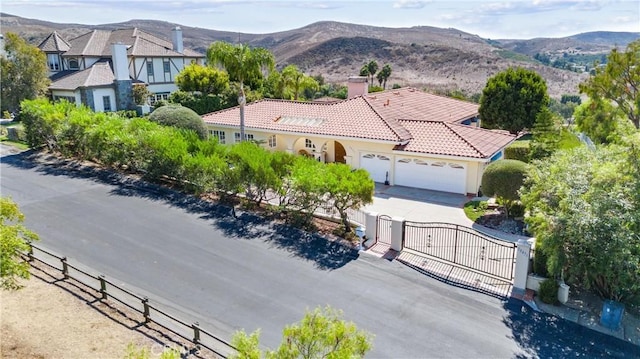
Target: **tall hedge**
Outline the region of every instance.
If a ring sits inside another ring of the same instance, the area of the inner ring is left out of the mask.
[[[168,105],[166,106],[162,106],[156,109],[150,114],[149,119],[154,122],[167,126],[172,126],[178,128],[194,131],[201,139],[207,139],[207,130],[201,117],[194,111],[189,108],[177,105]]]
[[[505,153],[505,159],[517,160],[528,163],[530,156],[530,141],[526,140],[521,141],[516,141],[511,144],[505,148],[504,155]]]
[[[488,165],[484,172],[482,179],[482,192],[486,195],[499,197],[506,200],[513,201],[519,200],[518,190],[521,188],[525,178],[527,168],[527,164],[523,161],[506,159],[496,161]]]

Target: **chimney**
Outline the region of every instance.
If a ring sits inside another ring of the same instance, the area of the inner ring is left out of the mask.
[[[127,46],[120,42],[112,44],[112,60],[115,79],[119,81],[124,80],[129,80],[130,78],[128,66],[127,53]]]
[[[177,26],[172,31],[172,38],[173,50],[177,52],[182,54],[184,49],[183,48],[183,39],[182,32],[181,28]]]
[[[349,76],[347,87],[348,87],[348,93],[347,98],[350,99],[362,95],[366,95],[368,92],[368,87],[367,78],[362,76]]]

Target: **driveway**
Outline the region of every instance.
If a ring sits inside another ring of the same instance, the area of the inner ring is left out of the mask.
[[[607,356],[611,353],[632,357],[637,347],[616,339],[541,315],[533,315],[517,302],[503,300],[445,284],[397,263],[359,253],[312,235],[246,214],[234,219],[227,208],[201,202],[190,197],[104,172],[49,164],[35,164],[18,154],[1,158],[2,194],[13,196],[27,217],[26,225],[42,235],[40,245],[100,273],[134,291],[161,303],[162,307],[189,322],[198,320],[204,328],[229,339],[234,331],[243,328],[249,332],[262,327],[262,343],[272,348],[278,344],[283,326],[301,319],[305,308],[328,305],[344,310],[345,318],[376,335],[370,358],[483,357],[499,358]]]
[[[476,224],[466,217],[463,208],[464,204],[473,198],[458,194],[399,186],[386,186],[376,182],[373,203],[362,208],[363,210],[393,217],[401,217],[408,221],[423,222],[438,222],[451,223],[473,228],[481,232],[506,241],[515,242],[521,239],[528,240],[530,237],[505,233]]]

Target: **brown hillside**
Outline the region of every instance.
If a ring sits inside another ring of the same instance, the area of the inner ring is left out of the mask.
[[[186,46],[203,53],[213,41],[241,42],[266,48],[273,52],[280,68],[288,64],[296,64],[308,74],[321,75],[329,82],[345,82],[348,76],[356,74],[365,62],[376,60],[380,66],[389,63],[392,68],[392,75],[387,84],[409,85],[436,91],[458,89],[470,95],[481,92],[489,77],[511,66],[520,66],[536,70],[547,82],[550,95],[556,97],[566,93],[578,93],[577,86],[587,75],[544,66],[531,59],[532,45],[520,44],[510,40],[492,41],[451,28],[445,29],[425,26],[406,28],[386,28],[326,21],[312,24],[298,29],[268,34],[250,34],[219,31],[154,20],[131,20],[126,22],[93,26],[77,24],[61,24],[19,17],[0,13],[0,26],[3,32],[15,32],[33,44],[37,44],[55,29],[65,38],[70,39],[92,29],[110,29],[135,27],[167,39],[172,28],[178,26],[182,27]],[[534,39],[539,42],[551,42],[558,43],[557,39]],[[566,46],[571,46],[578,40],[572,39]]]

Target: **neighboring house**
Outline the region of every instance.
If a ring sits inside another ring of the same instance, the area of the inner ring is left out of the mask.
[[[187,65],[193,62],[202,64],[205,56],[190,49],[185,49],[183,45],[182,30],[177,26],[172,32],[172,41],[167,41],[135,28],[110,31],[94,30],[67,41],[60,37],[56,31],[51,34],[38,46],[46,54],[51,81],[50,89],[53,99],[66,99],[77,104],[83,103],[96,111],[111,111],[135,108],[132,98],[131,90],[134,85],[146,85],[151,94],[150,104],[162,99],[167,99],[170,93],[176,91],[175,76]]]
[[[349,81],[349,94],[347,100],[323,103],[264,99],[246,105],[245,114],[247,139],[262,140],[267,148],[314,157],[323,162],[339,162],[348,164],[353,167],[366,169],[376,182],[464,194],[476,194],[479,189],[483,172],[488,163],[501,157],[506,146],[515,140],[515,136],[503,131],[493,131],[479,128],[478,105],[471,103],[427,93],[411,88],[404,88],[368,94],[366,78],[352,77]],[[208,127],[211,135],[217,137],[221,143],[234,143],[240,141],[239,126],[239,107],[203,115],[203,119]]]

